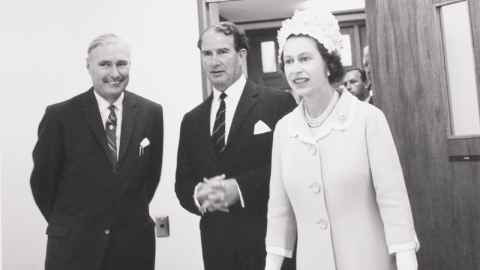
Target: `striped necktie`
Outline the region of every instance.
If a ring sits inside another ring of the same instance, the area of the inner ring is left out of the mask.
[[[109,153],[110,160],[114,166],[116,165],[117,161],[117,153],[116,138],[117,118],[115,112],[115,107],[112,103],[108,108],[110,111],[108,118],[106,122],[106,131],[105,129],[106,134],[108,150],[108,155]]]
[[[211,138],[216,153],[219,154],[224,151],[225,145],[225,100],[224,100],[227,95],[226,94],[222,92],[220,95],[220,105],[216,114],[213,130]]]

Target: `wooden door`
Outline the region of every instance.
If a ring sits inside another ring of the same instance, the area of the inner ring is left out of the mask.
[[[246,34],[249,40],[249,44],[250,46],[247,57],[248,75],[249,79],[259,84],[271,87],[272,88],[282,90],[287,90],[289,87],[283,73],[280,69],[277,59],[278,49],[278,45],[276,41],[277,32],[279,28],[268,28],[264,29],[247,30]],[[276,65],[275,69],[264,70],[264,63],[262,63],[262,54],[266,54],[267,50],[262,50],[262,43],[267,43],[272,42],[274,50],[272,55],[268,49],[269,57],[263,56],[263,60],[275,63],[269,66]]]
[[[452,135],[451,114],[449,95],[448,76],[444,69],[446,65],[439,14],[440,5],[448,2],[439,0],[366,0],[366,8],[372,70],[376,96],[375,102],[388,118],[401,159],[414,214],[417,233],[421,244],[419,254],[419,269],[452,270],[450,269],[475,270],[480,269],[480,162],[473,157],[480,155],[480,136],[476,135],[460,137]],[[476,66],[475,75],[480,83],[480,32],[480,5],[478,0],[469,0]],[[449,0],[449,4],[462,1]]]

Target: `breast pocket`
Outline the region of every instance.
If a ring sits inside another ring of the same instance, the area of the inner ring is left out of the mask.
[[[273,135],[272,132],[267,132],[269,133],[265,133],[256,135],[252,135],[246,142],[244,150],[246,150],[250,155],[252,159],[263,159],[268,156],[271,151],[272,143],[272,139]]]
[[[148,159],[149,155],[150,157],[150,152],[152,148],[152,142],[147,132],[143,131],[133,137],[128,146],[127,153],[130,157],[133,157],[138,160],[143,160]]]
[[[251,138],[252,145],[258,146],[268,144],[270,143],[271,144],[273,133],[271,132],[268,132],[260,134],[254,135]]]

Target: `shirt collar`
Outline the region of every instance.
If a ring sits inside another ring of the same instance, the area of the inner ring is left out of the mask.
[[[111,105],[106,99],[101,96],[95,91],[93,91],[99,107],[100,111],[104,111],[109,109],[107,108]],[[121,110],[123,106],[124,92],[123,90],[121,94],[112,104],[116,107],[117,110]]]
[[[225,98],[232,100],[239,100],[244,88],[246,83],[246,79],[244,75],[242,74],[236,81],[223,91],[228,96]],[[222,92],[214,88],[213,89],[213,97],[214,101],[218,101],[219,97]]]

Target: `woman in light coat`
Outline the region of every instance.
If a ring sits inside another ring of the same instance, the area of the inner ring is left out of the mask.
[[[331,85],[342,77],[343,70],[338,53],[341,47],[341,38],[338,25],[333,15],[320,9],[308,9],[296,12],[292,18],[284,22],[278,36],[280,60],[288,82],[294,93],[302,99],[299,106],[278,122],[274,133],[266,245],[267,249],[266,270],[279,270],[284,257],[291,257],[297,242],[297,270],[417,270],[416,251],[419,247],[401,167],[393,139],[384,114],[374,106],[360,101],[347,91],[340,93]]]

